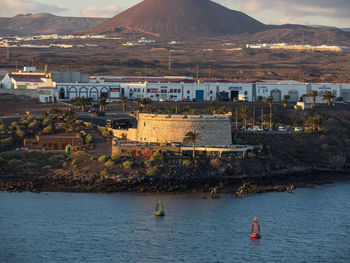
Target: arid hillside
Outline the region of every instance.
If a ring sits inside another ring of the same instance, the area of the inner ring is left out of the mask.
[[[86,30],[106,20],[103,18],[67,17],[63,17],[57,16],[50,14],[42,13],[38,14],[18,15],[12,18],[0,18],[0,36],[19,35],[46,34],[70,34],[75,32],[80,31]]]

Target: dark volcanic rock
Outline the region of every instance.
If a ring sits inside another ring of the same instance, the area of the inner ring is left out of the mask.
[[[209,0],[144,0],[144,1],[101,24],[89,30],[88,32],[99,34],[112,34],[127,31],[152,34],[162,36],[178,36],[182,37],[231,35],[234,34],[253,33],[263,31],[269,27],[241,12],[231,10]]]

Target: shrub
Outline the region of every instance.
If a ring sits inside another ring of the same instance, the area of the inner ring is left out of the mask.
[[[53,129],[51,125],[49,125],[43,129],[42,132],[45,134],[50,134],[51,133]]]
[[[8,162],[8,166],[14,168],[18,168],[22,167],[23,163],[21,160],[17,159],[13,159],[9,161]]]
[[[18,155],[17,154],[16,152],[6,151],[8,152],[4,152],[0,153],[0,157],[3,158],[3,159],[8,161],[12,159],[16,159]]]
[[[114,164],[115,163],[111,160],[109,160],[103,164],[107,167],[112,167]]]
[[[98,162],[103,163],[106,161],[106,155],[103,155],[98,158]]]
[[[16,134],[17,136],[21,138],[25,137],[26,133],[22,130],[21,129],[17,129]]]
[[[108,171],[106,170],[104,170],[100,172],[100,176],[103,176],[104,177],[108,175]]]
[[[132,167],[133,163],[130,161],[127,161],[123,162],[123,168],[128,169],[130,169]]]
[[[39,125],[38,121],[36,120],[32,121],[28,126],[28,128],[32,129],[36,129]]]
[[[3,131],[5,131],[7,128],[5,124],[1,124],[0,126],[0,130]]]
[[[80,120],[76,120],[75,123],[76,125],[80,125],[84,122]]]
[[[322,135],[318,138],[321,138],[319,139],[323,141],[327,139],[328,138],[324,135]]]
[[[115,161],[120,161],[122,157],[121,155],[113,154],[111,157],[112,160]]]
[[[157,152],[155,152],[150,158],[151,164],[152,166],[159,165],[163,163],[164,159],[163,155]]]
[[[248,155],[249,158],[255,158],[256,156],[257,155],[251,152],[249,152]]]
[[[54,164],[60,164],[64,161],[65,157],[62,155],[57,154],[57,155],[50,156],[48,159],[49,163]]]
[[[25,168],[34,168],[39,166],[37,163],[33,162],[26,162],[24,165]]]
[[[236,145],[237,144],[242,145],[246,145],[247,143],[248,142],[242,139],[238,138],[235,140]]]
[[[5,160],[1,157],[0,158],[0,169],[1,169],[5,168],[6,164]]]
[[[324,143],[326,144],[322,144],[321,147],[323,150],[329,149],[328,148],[328,144]]]
[[[13,144],[13,140],[12,137],[9,137],[1,140],[1,144],[2,144],[6,147],[8,147],[12,145]]]
[[[156,165],[155,167],[151,167],[146,170],[146,175],[149,176],[155,176],[159,175],[160,171],[158,167]]]
[[[86,143],[92,143],[93,139],[92,135],[88,134],[85,139]]]
[[[210,161],[210,165],[215,168],[219,168],[222,164],[222,161],[220,159],[216,158],[217,159],[213,159]]]
[[[80,134],[85,137],[87,134],[86,132],[82,130],[81,132],[80,130]]]
[[[183,163],[183,165],[188,167],[189,166],[193,163],[189,160],[184,160]]]

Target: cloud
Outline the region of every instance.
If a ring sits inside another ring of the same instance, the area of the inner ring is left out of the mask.
[[[80,12],[82,16],[89,17],[104,17],[109,18],[114,16],[124,10],[124,9],[115,5],[107,5],[109,6],[99,7],[93,6],[82,9],[81,10]]]
[[[64,12],[68,10],[67,8],[63,8],[53,5],[38,3],[28,0],[0,0],[0,7],[1,5],[0,13],[0,17],[9,17],[14,16],[18,14],[35,13],[59,13]]]
[[[301,17],[304,16],[322,16],[334,18],[348,18],[350,11],[350,0],[237,0],[233,1],[229,0],[214,0],[214,1],[233,9],[238,9],[251,14],[252,16],[256,12],[271,10],[279,12],[282,12],[286,15]]]

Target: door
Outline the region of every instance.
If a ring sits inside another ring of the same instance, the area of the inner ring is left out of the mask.
[[[289,102],[297,102],[299,98],[298,91],[293,90],[289,92],[289,97],[290,95]]]
[[[196,100],[200,101],[204,101],[204,90],[196,90]]]
[[[271,91],[271,95],[273,99],[273,102],[281,102],[281,91],[276,89],[276,90]]]
[[[237,101],[239,98],[239,91],[231,91],[231,101]]]

